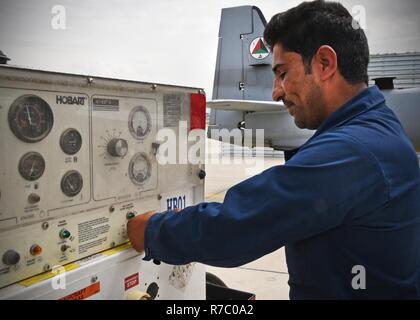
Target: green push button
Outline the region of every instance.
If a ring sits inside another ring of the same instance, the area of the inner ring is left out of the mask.
[[[62,229],[59,234],[60,238],[62,239],[66,239],[70,237],[71,235],[71,233],[66,229]]]
[[[135,217],[135,213],[133,212],[128,212],[126,216],[127,219],[131,219]]]

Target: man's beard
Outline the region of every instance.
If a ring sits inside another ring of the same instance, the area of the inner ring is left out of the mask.
[[[303,129],[316,130],[321,124],[325,119],[325,101],[324,96],[321,89],[317,84],[313,83],[309,92],[307,96],[306,105],[309,107],[301,110],[306,112],[303,118],[300,119],[297,117],[298,113],[296,109],[294,111],[294,120],[295,124],[298,128]]]

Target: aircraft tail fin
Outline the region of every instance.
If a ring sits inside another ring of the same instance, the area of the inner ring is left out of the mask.
[[[260,10],[254,6],[241,6],[222,9],[219,31],[219,37],[217,57],[212,99],[217,100],[225,99],[259,101],[271,101],[271,92],[273,77],[271,69],[272,55],[268,46],[263,39],[263,33],[267,22]],[[209,130],[208,137],[211,128],[221,129],[225,128],[230,130],[239,126],[244,120],[246,111],[240,110],[219,110],[212,109],[210,115]],[[258,112],[258,105],[252,110]]]

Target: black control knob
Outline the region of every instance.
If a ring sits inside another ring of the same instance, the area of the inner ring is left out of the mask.
[[[201,180],[205,178],[206,176],[206,172],[203,170],[201,168],[198,174],[198,176]]]
[[[28,202],[31,204],[35,204],[39,202],[40,200],[40,196],[34,193],[31,193],[28,197]]]
[[[122,139],[114,138],[109,142],[107,146],[107,150],[110,155],[114,157],[122,157],[126,155],[128,151],[128,145],[126,140]]]
[[[2,260],[4,264],[9,266],[17,264],[20,260],[20,254],[17,252],[13,250],[8,250],[8,251],[4,253]]]
[[[148,287],[146,291],[149,295],[150,296],[149,300],[154,300],[158,294],[159,288],[158,284],[156,282],[152,282]]]

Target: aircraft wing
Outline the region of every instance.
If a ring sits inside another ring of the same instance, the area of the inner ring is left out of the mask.
[[[271,112],[275,111],[280,112],[287,112],[287,111],[283,103],[279,102],[269,101],[262,101],[240,100],[226,99],[217,100],[207,101],[207,107],[212,109],[227,110],[232,111],[255,112]]]

